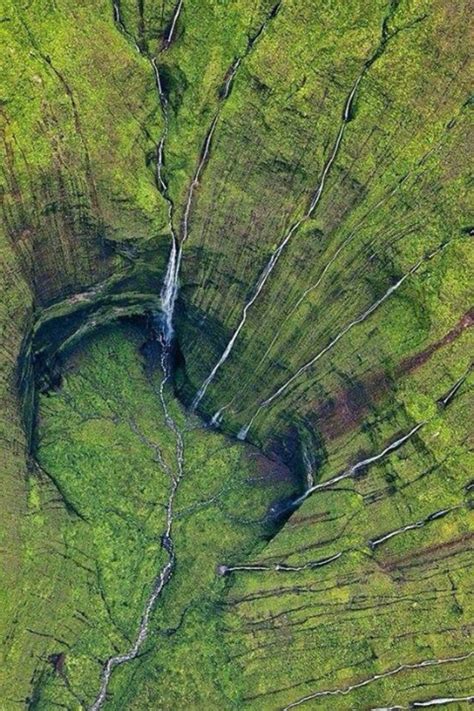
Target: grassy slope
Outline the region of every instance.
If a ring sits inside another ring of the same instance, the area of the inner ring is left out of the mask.
[[[465,18],[461,7],[450,15],[446,33],[446,10],[441,4],[429,11],[420,2],[405,12],[403,2],[387,26],[401,29],[362,80],[354,111],[313,219],[293,237],[253,308],[231,355],[210,388],[203,407],[210,412],[233,400],[224,420],[234,426],[251,417],[258,404],[329,343],[353,319],[360,315],[421,258],[451,239],[452,245],[414,276],[366,322],[354,330],[258,421],[254,436],[265,430],[266,416],[272,428],[281,410],[310,411],[324,386],[324,371],[338,368],[331,361],[357,350],[360,358],[346,367],[354,379],[375,368],[387,370],[402,358],[444,336],[464,313],[468,301],[469,237],[462,230],[469,224],[466,176],[468,156],[459,149],[466,139],[468,79],[462,29]],[[378,44],[385,7],[363,8],[359,41],[353,39],[357,16],[323,11],[312,19],[311,34],[325,44],[338,33],[336,57],[321,50],[312,61],[302,53],[289,54],[286,49],[302,20],[290,5],[284,7],[241,72],[214,141],[213,154],[201,192],[190,240],[186,292],[192,326],[205,314],[212,325],[206,347],[216,349],[203,359],[200,336],[184,339],[188,376],[198,385],[224,348],[230,330],[236,326],[244,303],[269,253],[280,242],[291,220],[316,187],[324,163],[334,143],[346,97],[363,61]],[[318,286],[297,306],[305,290],[316,283],[338,249],[350,237]],[[231,287],[222,298],[221,282],[229,280]],[[252,363],[241,382],[242,363]],[[433,275],[447,274],[445,284]],[[261,82],[268,87],[261,99]],[[289,175],[284,166],[296,166]],[[403,321],[394,314],[404,311]],[[404,304],[413,303],[408,314]],[[212,331],[214,319],[220,330]],[[229,154],[238,156],[229,164]]]
[[[406,409],[392,400],[390,408],[364,418],[362,429],[339,441],[340,451],[331,450],[320,476],[323,481],[346,470],[349,464],[381,451],[391,441],[409,431],[417,417],[429,418],[421,433],[380,462],[369,467],[354,481],[350,479],[330,489],[314,492],[257,561],[299,565],[341,554],[338,559],[320,569],[289,573],[238,574],[229,601],[228,617],[230,645],[236,648],[245,671],[249,707],[278,708],[314,692],[347,687],[403,664],[464,655],[471,651],[472,583],[469,571],[472,558],[472,459],[469,451],[472,376],[444,412],[437,409],[427,395],[421,405],[428,375],[441,374],[446,366],[439,357],[434,370],[417,374],[410,382],[411,407]],[[401,704],[442,696],[465,696],[472,686],[472,659],[454,664],[402,673],[330,700],[331,708],[365,708]],[[412,524],[418,525],[371,548],[370,542]],[[311,708],[327,708],[327,696],[307,704]],[[446,510],[445,516],[429,521],[429,515]],[[272,674],[267,673],[270,649]],[[466,344],[458,344],[458,358]],[[287,674],[289,657],[291,673]],[[440,384],[438,394],[444,394]]]
[[[469,563],[472,544],[472,515],[467,492],[473,460],[469,453],[472,376],[467,378],[453,403],[445,410],[436,404],[469,368],[472,348],[469,275],[472,268],[466,177],[468,156],[462,149],[467,133],[467,72],[463,29],[466,8],[402,3],[388,26],[401,27],[427,15],[397,35],[363,79],[351,121],[312,222],[294,237],[252,311],[232,354],[209,389],[204,406],[211,413],[226,404],[223,424],[235,430],[255,413],[258,404],[318,353],[426,254],[449,242],[364,322],[349,331],[258,418],[250,436],[265,442],[279,424],[283,431],[296,422],[302,440],[318,442],[317,482],[344,472],[351,464],[379,452],[424,419],[428,423],[398,452],[372,468],[360,482],[341,484],[335,492],[318,492],[308,501],[256,562],[301,564],[342,553],[328,568],[290,573],[237,573],[226,618],[230,643],[246,678],[246,708],[280,708],[314,692],[345,688],[400,665],[467,654],[471,648]],[[338,84],[333,79],[338,64],[332,57],[326,70],[322,51],[309,67],[301,53],[287,53],[289,31],[298,26],[292,6],[286,5],[243,72],[225,114],[231,127],[218,132],[189,247],[189,293],[191,325],[198,324],[204,311],[217,346],[208,337],[204,359],[200,335],[186,339],[187,376],[199,383],[224,346],[268,252],[285,232],[285,195],[293,209],[315,184],[333,143],[347,90],[357,73],[356,50],[364,57],[376,39],[381,17],[364,10],[366,42],[350,43],[342,35],[344,5],[335,16],[324,10],[316,21],[325,28],[321,42],[337,35],[338,59],[347,52]],[[472,686],[472,658],[456,663],[403,672],[345,694],[308,700],[307,707],[367,708],[441,696],[465,696]],[[391,539],[371,552],[368,541],[454,506],[447,515]],[[277,177],[279,164],[298,165],[289,187]],[[249,155],[236,149],[236,141],[251,141],[255,149]],[[330,262],[320,284],[299,304],[303,291],[317,282]],[[265,192],[269,163],[275,174]],[[258,114],[249,110],[260,98],[264,97]],[[232,164],[224,163],[229,154],[243,157]],[[233,287],[223,295],[222,281],[228,279]],[[316,66],[315,80],[301,80]],[[262,216],[262,225],[253,230],[256,216]],[[260,188],[248,191],[253,179]],[[323,113],[318,96],[326,100]]]
[[[131,52],[127,43],[115,30],[107,3],[76,4],[64,2],[34,10],[7,5],[2,30],[6,47],[4,82],[5,143],[8,158],[5,173],[6,195],[5,206],[6,226],[22,265],[33,282],[38,299],[45,302],[98,281],[106,269],[100,243],[104,238],[129,240],[139,237],[154,240],[166,228],[165,213],[144,158],[154,147],[162,125],[153,90],[153,81],[146,62]]]

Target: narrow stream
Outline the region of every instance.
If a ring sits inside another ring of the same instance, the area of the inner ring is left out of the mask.
[[[227,73],[220,91],[220,95],[221,99],[227,99],[230,94],[235,77],[241,64],[250,53],[259,39],[264,33],[270,21],[276,17],[281,7],[281,2],[277,2],[271,9],[263,23],[260,26],[257,31],[248,41],[247,47],[243,54],[234,60]]]
[[[427,659],[417,662],[404,663],[397,666],[386,671],[376,674],[350,686],[313,692],[291,703],[284,707],[283,711],[288,711],[307,702],[317,698],[343,695],[344,697],[355,690],[359,689],[375,682],[398,674],[407,671],[436,666],[461,662],[468,659],[474,655],[473,651],[456,656],[444,658],[433,658]],[[433,704],[430,702],[416,702],[411,704],[408,708],[428,706]],[[445,699],[440,699],[439,704],[445,703]],[[473,697],[469,696],[464,698],[470,699]],[[394,707],[397,708],[405,708],[403,707]]]
[[[368,545],[373,550],[378,546],[382,544],[388,540],[405,532],[421,528],[433,521],[443,517],[450,513],[450,512],[461,508],[461,504],[438,510],[415,522],[393,530],[377,538],[369,540]]]
[[[158,335],[161,345],[161,367],[163,375],[158,391],[167,426],[174,433],[176,465],[175,471],[170,470],[171,484],[166,507],[166,524],[161,539],[161,547],[166,553],[167,559],[156,578],[142,614],[136,638],[131,648],[122,654],[109,657],[103,666],[99,691],[94,701],[90,707],[90,711],[98,711],[106,699],[109,684],[113,670],[117,667],[136,658],[148,636],[150,619],[158,598],[172,576],[176,559],[172,535],[172,529],[174,517],[174,501],[184,472],[184,445],[182,433],[169,411],[165,397],[165,387],[171,376],[170,348],[173,335],[173,317],[177,286],[177,242],[173,226],[173,204],[168,194],[168,188],[162,176],[164,146],[168,131],[168,106],[155,58],[149,58],[155,75],[158,96],[164,119],[164,133],[157,146],[157,162],[156,166],[157,186],[168,204],[169,226],[172,237],[172,245],[163,288],[161,292],[161,305],[164,318],[158,320]],[[183,2],[180,0],[175,9],[170,29],[165,40],[162,51],[166,50],[170,45]],[[114,20],[121,31],[127,34],[121,17],[119,3],[113,2]]]
[[[159,395],[165,417],[166,424],[175,436],[176,471],[171,473],[171,484],[166,507],[166,524],[161,539],[161,547],[166,552],[167,560],[155,579],[152,590],[147,600],[140,622],[136,638],[131,648],[126,652],[108,658],[102,670],[99,692],[89,711],[98,711],[105,701],[111,676],[114,668],[136,658],[148,636],[150,620],[156,601],[172,576],[176,560],[172,534],[172,529],[174,517],[174,502],[184,472],[184,445],[182,433],[171,415],[167,406],[164,391],[166,384],[171,376],[169,347],[165,339],[165,334],[162,329],[160,336],[162,348],[161,355],[161,365],[163,376],[159,386]]]
[[[362,460],[358,462],[342,473],[323,482],[312,486],[305,491],[304,494],[294,501],[294,506],[298,507],[310,496],[316,491],[328,488],[343,480],[354,476],[360,471],[384,458],[387,455],[401,447],[425,425],[427,421],[422,421],[413,427],[409,432],[385,447],[382,451],[377,454]]]

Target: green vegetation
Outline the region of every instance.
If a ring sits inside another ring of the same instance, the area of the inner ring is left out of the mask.
[[[57,701],[75,708],[81,702],[90,703],[99,689],[100,660],[129,648],[137,632],[141,612],[165,557],[160,541],[165,525],[165,509],[171,474],[176,467],[174,434],[167,427],[157,391],[161,370],[147,377],[145,363],[137,350],[145,338],[139,330],[117,326],[87,340],[68,362],[61,389],[41,396],[38,417],[38,466],[29,479],[27,579],[19,615],[31,635],[49,634],[46,654],[51,655],[49,669],[35,680],[35,708],[48,708]],[[273,528],[265,513],[273,501],[295,491],[288,479],[279,481],[272,474],[272,462],[247,445],[226,440],[222,435],[202,428],[198,419],[186,419],[168,392],[172,416],[184,433],[184,477],[176,498],[174,540],[177,562],[175,574],[163,594],[142,658],[117,671],[112,690],[115,709],[132,702],[137,692],[137,680],[148,676],[144,666],[159,670],[160,700],[171,708],[179,692],[180,702],[210,695],[216,704],[225,697],[214,674],[225,660],[217,628],[219,608],[227,584],[216,573],[218,564],[243,557],[260,547]],[[167,677],[162,668],[183,664],[191,643],[200,662],[183,683]],[[54,622],[36,616],[36,595],[54,600]],[[50,512],[64,504],[66,514],[51,528]]]
[[[461,699],[472,693],[472,475],[472,216],[469,212],[469,3],[381,0],[320,3],[210,0],[182,3],[169,47],[165,42],[177,5],[171,0],[3,2],[1,9],[2,227],[0,234],[0,637],[0,709],[79,709],[94,702],[104,660],[131,647],[155,577],[167,558],[162,543],[171,473],[176,468],[176,439],[160,402],[157,343],[146,346],[141,317],[157,314],[173,229],[180,241],[191,186],[209,128],[217,116],[215,132],[190,204],[175,317],[176,367],[164,397],[184,439],[184,476],[175,500],[175,571],[159,598],[141,655],[113,672],[106,709],[241,709],[410,707],[413,702],[439,698]],[[316,487],[278,530],[264,515],[274,501],[303,493],[303,486]],[[232,348],[193,414],[185,409],[231,342]],[[162,174],[172,206],[172,226],[157,175],[157,143],[164,137]],[[292,225],[304,215],[320,187],[316,208],[277,253]],[[168,103],[166,123],[150,60],[155,61]],[[245,311],[271,255],[278,256],[262,289]],[[220,432],[203,425],[220,410]],[[221,89],[233,66],[236,74],[224,99]],[[234,439],[248,425],[247,444]],[[219,576],[220,563],[237,569]]]

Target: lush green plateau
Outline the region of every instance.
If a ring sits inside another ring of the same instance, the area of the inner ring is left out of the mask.
[[[473,595],[473,245],[469,3],[465,0],[335,0],[331,2],[247,0],[0,0],[2,149],[0,267],[0,710],[100,709],[355,709],[468,708],[474,694]]]

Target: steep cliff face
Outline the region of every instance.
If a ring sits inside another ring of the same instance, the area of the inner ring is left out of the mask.
[[[471,661],[468,563],[472,544],[470,425],[472,374],[472,220],[468,213],[469,48],[467,43],[468,3],[387,1],[323,3],[273,2],[57,2],[37,6],[6,2],[3,10],[2,127],[3,148],[0,306],[2,567],[6,570],[1,623],[5,660],[0,677],[7,708],[92,705],[106,658],[131,645],[159,563],[168,551],[162,538],[167,461],[174,454],[165,411],[153,410],[157,386],[140,364],[138,332],[121,328],[83,339],[123,317],[164,312],[175,332],[174,388],[186,409],[170,404],[187,438],[184,465],[194,472],[180,505],[193,513],[176,531],[177,570],[152,618],[144,656],[118,668],[111,680],[109,708],[199,707],[276,708],[348,708],[402,707],[442,698],[460,706],[469,695]],[[277,536],[274,526],[245,530],[277,499],[285,499]],[[39,422],[33,419],[39,391],[58,384],[65,362],[71,378],[55,396],[41,396]],[[160,474],[148,467],[156,438],[166,453]],[[261,491],[247,486],[269,469],[277,473]],[[201,417],[231,436],[194,430]],[[214,446],[227,452],[223,461],[200,454]],[[159,297],[166,280],[169,299]]]
[[[165,211],[144,158],[154,147],[154,135],[159,133],[161,117],[152,93],[153,81],[146,65],[139,63],[110,21],[108,4],[91,3],[81,7],[73,3],[22,9],[13,2],[2,6],[2,165],[1,298],[1,389],[2,551],[5,588],[2,595],[2,634],[6,639],[7,662],[2,670],[2,698],[14,699],[17,680],[26,694],[31,681],[31,653],[38,647],[20,644],[17,635],[24,639],[24,620],[17,624],[20,594],[27,587],[29,550],[43,545],[25,525],[29,514],[27,464],[28,447],[22,421],[32,419],[31,342],[33,327],[43,315],[42,308],[72,296],[71,308],[78,310],[101,296],[90,288],[100,286],[107,277],[129,272],[128,264],[117,252],[127,244],[136,245],[139,238],[141,250],[154,249],[155,274],[162,271],[167,252],[159,253],[159,237],[165,223]],[[40,592],[33,608],[38,617],[54,618],[56,602]],[[22,671],[20,661],[23,655],[30,661]],[[157,278],[152,290],[159,289]]]
[[[245,322],[225,360],[215,374],[200,405],[211,413],[226,405],[223,422],[249,421],[260,404],[265,409],[254,424],[256,433],[283,411],[311,412],[335,386],[324,387],[325,370],[344,370],[336,361],[357,348],[358,357],[345,367],[352,380],[363,380],[368,370],[389,371],[397,366],[401,360],[444,336],[464,314],[466,278],[467,225],[463,151],[467,90],[462,33],[463,12],[451,18],[448,31],[444,9],[373,7],[373,17],[363,8],[362,18],[344,8],[339,15],[282,8],[235,79],[234,90],[222,110],[213,140],[213,152],[199,198],[188,248],[190,257],[184,268],[183,301],[190,304],[186,316],[198,332],[183,341],[187,375],[195,389],[218,361],[233,333]],[[302,23],[314,41],[315,61],[296,50]],[[433,272],[452,270],[445,284],[426,284]],[[454,322],[440,318],[440,300],[455,313]],[[203,320],[208,352],[202,355],[199,323]],[[208,327],[207,322],[219,324],[221,332]],[[223,295],[222,283],[232,284]]]

